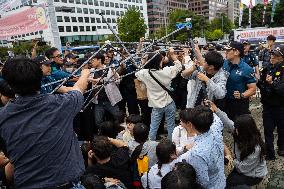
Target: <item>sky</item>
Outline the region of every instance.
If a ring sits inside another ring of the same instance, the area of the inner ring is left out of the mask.
[[[242,4],[243,3],[247,5],[249,5],[249,1],[251,0],[242,0]],[[253,6],[255,4],[255,0],[252,0]]]

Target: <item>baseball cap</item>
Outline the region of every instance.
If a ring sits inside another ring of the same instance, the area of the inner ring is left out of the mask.
[[[65,58],[72,59],[79,58],[79,56],[72,53],[70,53],[66,55]]]
[[[246,45],[250,45],[250,42],[247,40],[246,40],[242,42],[244,43],[242,44]]]
[[[284,57],[284,47],[279,47],[275,48],[274,50],[272,50],[271,54],[275,54],[275,55]]]
[[[269,35],[267,38],[267,40],[269,40],[276,41],[276,37],[273,35]]]
[[[38,56],[33,60],[39,64],[42,64],[49,65],[53,62],[49,60],[46,56],[41,55],[39,56]]]
[[[244,54],[244,46],[243,44],[239,42],[233,41],[234,42],[230,42],[228,45],[224,46],[224,49],[227,50],[235,49],[239,51],[240,52],[240,56],[241,58]]]

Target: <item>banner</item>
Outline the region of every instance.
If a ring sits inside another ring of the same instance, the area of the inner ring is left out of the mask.
[[[47,21],[44,8],[42,7],[33,7],[20,12],[9,15],[0,19],[0,39],[7,39],[12,36],[15,36],[29,33],[47,29],[48,27]]]
[[[235,30],[234,35],[234,40],[237,41],[242,42],[246,40],[251,41],[266,41],[267,36],[270,35],[274,35],[277,39],[278,40],[284,41],[284,27],[279,27],[275,28],[271,28],[255,29],[248,29],[241,31]]]

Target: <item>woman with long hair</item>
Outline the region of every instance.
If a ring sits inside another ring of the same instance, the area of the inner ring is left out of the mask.
[[[250,114],[246,114],[238,116],[235,120],[235,122],[229,119],[227,115],[219,109],[218,109],[214,103],[210,102],[211,109],[218,115],[225,125],[228,125],[235,128],[233,135],[234,139],[234,153],[235,157],[233,161],[234,167],[233,171],[228,175],[227,182],[227,188],[232,188],[235,186],[242,185],[253,186],[259,184],[267,174],[268,172],[265,159],[265,145],[261,137],[260,131],[259,131],[253,118]]]

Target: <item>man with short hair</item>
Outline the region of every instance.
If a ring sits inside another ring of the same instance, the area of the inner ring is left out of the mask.
[[[186,147],[187,152],[182,155],[176,160],[173,161],[172,166],[177,162],[185,161],[193,166],[196,171],[198,184],[199,183],[205,188],[220,189],[224,189],[226,185],[226,180],[224,172],[224,151],[223,134],[222,136],[223,128],[223,123],[208,107],[200,105],[188,111],[188,120],[183,120],[185,129],[186,129],[187,133],[191,133],[192,135],[196,135],[194,139],[194,145],[191,147]]]
[[[271,56],[270,52],[275,49],[275,44],[274,46],[276,39],[276,37],[272,35],[269,35],[267,38],[267,44],[265,44],[264,48],[260,53],[259,60],[262,61],[262,67],[264,68],[268,66],[270,64],[270,60]]]
[[[251,46],[250,42],[246,40],[246,41],[243,42],[244,48],[244,54],[243,59],[249,66],[253,68],[255,75],[256,78],[259,79],[259,74],[260,76],[259,69],[259,64],[255,55],[253,54],[255,53],[250,52],[250,48]]]
[[[62,70],[62,67],[64,63],[63,59],[63,55],[61,53],[57,48],[53,47],[46,51],[45,55],[48,59],[52,61],[51,66],[52,70],[51,71],[51,76],[56,80],[60,80],[69,77],[70,74]],[[75,83],[72,83],[78,80],[77,78],[73,76],[69,81],[71,82],[66,83],[69,85],[67,86],[71,86]]]
[[[254,72],[252,68],[247,64],[246,64],[242,58],[244,54],[244,48],[242,43],[238,42],[232,42],[227,46],[225,46],[226,52],[226,59],[224,63],[223,68],[227,74],[228,78],[226,86],[227,92],[225,99],[226,100],[225,111],[230,119],[234,120],[236,116],[250,113],[249,108],[249,98],[256,93],[256,80],[254,76]]]
[[[90,70],[83,70],[79,79],[74,86],[66,94],[56,94],[40,95],[39,92],[41,88],[42,71],[39,65],[33,60],[26,58],[16,58],[8,60],[3,69],[3,77],[16,94],[16,98],[8,103],[5,107],[0,110],[0,135],[4,140],[6,145],[8,157],[14,166],[14,180],[15,188],[24,189],[47,188],[72,188],[72,183],[78,183],[84,171],[84,163],[76,135],[73,130],[73,120],[75,116],[82,108],[84,101],[83,94],[87,86]]]
[[[217,103],[225,97],[226,93],[226,88],[227,76],[222,68],[224,60],[222,56],[219,52],[215,51],[209,51],[205,56],[205,60],[202,56],[200,51],[198,47],[196,47],[196,53],[198,58],[201,63],[202,67],[194,65],[187,69],[182,72],[182,77],[186,77],[190,76],[191,81],[193,78],[194,80],[191,87],[189,85],[188,87],[187,108],[191,108],[202,104],[203,99],[208,99]],[[200,68],[199,70],[196,68]]]

